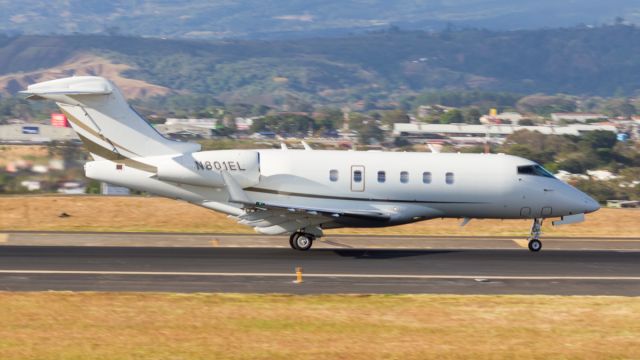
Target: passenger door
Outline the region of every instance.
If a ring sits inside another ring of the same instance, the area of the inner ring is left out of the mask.
[[[358,192],[363,192],[365,189],[365,167],[360,165],[352,165],[351,168],[351,191]]]

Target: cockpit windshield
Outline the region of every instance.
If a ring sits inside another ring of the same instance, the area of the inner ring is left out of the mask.
[[[550,172],[543,167],[539,165],[534,165],[518,166],[518,174],[527,175],[540,176],[544,177],[555,178]]]

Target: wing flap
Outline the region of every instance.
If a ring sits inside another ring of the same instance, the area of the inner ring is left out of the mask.
[[[342,217],[364,219],[378,221],[386,221],[390,220],[390,215],[381,211],[331,208],[295,205],[272,202],[254,202],[231,175],[225,171],[220,171],[229,194],[229,201],[243,205],[245,213],[236,217],[237,221],[242,224],[252,226],[259,232],[265,234],[279,234],[331,222]]]

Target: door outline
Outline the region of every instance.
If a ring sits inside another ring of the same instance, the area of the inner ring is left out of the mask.
[[[352,165],[351,167],[350,180],[351,187],[351,191],[356,192],[364,192],[365,190],[365,183],[366,179],[365,172],[365,167],[362,165]],[[360,171],[362,177],[360,182],[356,182],[354,181],[355,173],[356,171]]]

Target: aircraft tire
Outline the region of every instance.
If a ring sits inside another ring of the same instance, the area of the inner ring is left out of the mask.
[[[528,246],[529,250],[533,252],[539,252],[542,248],[542,244],[540,240],[536,239],[533,239],[529,241]]]
[[[304,251],[305,251],[309,250],[312,246],[314,238],[314,236],[310,234],[304,233],[297,233],[297,236],[294,237],[293,244],[297,250]]]
[[[289,240],[290,247],[295,250],[298,250],[295,243],[296,237],[300,234],[297,232],[295,232],[291,234]]]

